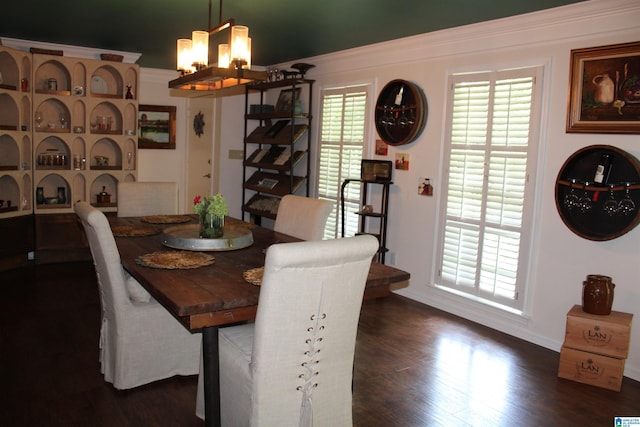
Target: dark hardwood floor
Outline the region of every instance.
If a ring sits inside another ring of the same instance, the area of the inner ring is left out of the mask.
[[[354,384],[354,423],[359,427],[382,426],[564,426],[613,426],[613,416],[640,416],[640,382],[624,378],[621,392],[614,392],[557,378],[558,353],[497,332],[398,296],[367,302],[363,305],[357,345]],[[0,426],[203,426],[194,414],[196,377],[177,377],[125,391],[118,391],[103,381],[98,365],[98,347],[100,308],[92,265],[88,263],[71,263],[24,268],[0,273],[0,378],[3,392],[0,407]]]

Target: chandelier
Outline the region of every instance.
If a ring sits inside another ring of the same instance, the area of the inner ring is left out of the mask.
[[[251,70],[251,40],[248,26],[235,25],[235,19],[229,19],[211,28],[210,20],[211,12],[211,0],[209,0],[209,31],[193,31],[191,39],[182,38],[177,40],[177,70],[181,76],[169,82],[169,88],[193,91],[213,91],[245,84],[252,82],[266,80],[266,72]],[[217,56],[216,66],[209,66],[209,43],[212,36],[219,34],[225,31],[229,32],[225,43],[219,43],[215,49]],[[222,15],[222,0],[220,0],[220,18]]]

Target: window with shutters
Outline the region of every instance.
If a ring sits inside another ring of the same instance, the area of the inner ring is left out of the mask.
[[[368,93],[369,89],[367,85],[323,89],[321,95],[321,106],[319,156],[317,193],[319,198],[330,200],[334,202],[336,207],[328,219],[325,231],[325,239],[337,238],[342,236],[340,195],[342,182],[348,178],[359,178],[361,162],[364,152],[366,137],[367,107]],[[358,229],[359,216],[352,213],[359,209],[360,199],[360,186],[353,185],[346,188],[345,201],[345,236],[353,236]]]
[[[518,311],[523,310],[523,298],[528,268],[529,248],[531,240],[534,188],[533,174],[537,157],[540,98],[541,67],[451,76],[445,149],[445,169],[442,197],[443,220],[438,239],[438,270],[437,285],[483,302]]]

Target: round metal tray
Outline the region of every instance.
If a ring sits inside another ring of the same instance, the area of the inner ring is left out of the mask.
[[[168,227],[164,230],[163,240],[162,243],[166,246],[176,249],[199,251],[225,251],[236,250],[248,247],[253,244],[253,236],[251,231],[245,223],[232,224],[225,224],[223,237],[219,238],[211,239],[199,237],[200,228],[199,224],[191,224]]]

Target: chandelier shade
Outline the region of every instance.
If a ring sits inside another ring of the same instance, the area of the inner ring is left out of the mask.
[[[193,62],[191,58],[192,43],[192,39],[177,39],[177,70],[183,72],[188,69],[190,69]]]
[[[177,69],[181,76],[169,82],[169,89],[180,89],[194,91],[212,91],[253,82],[266,80],[266,72],[251,70],[251,40],[248,26],[235,25],[234,19],[229,19],[206,31],[192,31],[192,40],[186,39],[177,39]],[[226,30],[230,31],[226,43],[220,43],[214,48],[217,52],[217,67],[209,67],[209,46],[211,37]]]
[[[249,30],[247,26],[236,25],[231,28],[231,54],[232,62],[246,64],[248,60],[249,52],[248,38]]]
[[[208,55],[209,33],[206,31],[192,31],[192,62],[197,71],[198,70],[208,65]]]
[[[228,68],[230,63],[230,59],[229,44],[223,43],[222,43],[218,45],[218,67],[223,68]]]

